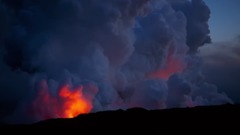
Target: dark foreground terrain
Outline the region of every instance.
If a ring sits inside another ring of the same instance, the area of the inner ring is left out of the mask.
[[[183,134],[197,134],[201,133],[205,134],[209,134],[209,132],[218,133],[224,133],[221,131],[225,131],[225,134],[240,134],[240,105],[222,105],[220,106],[215,106],[201,107],[178,109],[156,110],[148,111],[144,109],[138,108],[129,109],[125,111],[121,110],[101,112],[94,113],[82,115],[72,119],[52,119],[31,124],[27,125],[1,125],[1,131],[6,130],[8,131],[8,133],[14,132],[21,133],[19,132],[41,133],[47,133],[51,132],[56,133],[60,132],[65,133],[88,134],[96,133],[101,134],[109,133],[112,134],[129,134],[129,132],[138,133],[151,134],[155,133],[168,134],[172,133]]]

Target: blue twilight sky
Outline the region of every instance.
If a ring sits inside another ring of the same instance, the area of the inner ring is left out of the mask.
[[[240,35],[240,0],[204,0],[211,10],[211,17],[209,21],[210,28],[211,32],[212,41],[214,42],[230,40],[237,36],[238,35]]]

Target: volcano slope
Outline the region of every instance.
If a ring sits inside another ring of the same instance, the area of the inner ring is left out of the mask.
[[[239,124],[240,105],[233,105],[228,104],[224,105],[212,106],[207,106],[188,108],[178,108],[159,110],[148,110],[141,108],[133,108],[126,110],[122,110],[106,111],[87,114],[83,114],[71,119],[65,119],[61,118],[55,119],[51,119],[30,124],[21,124],[15,125],[5,124],[1,124],[1,131],[6,130],[8,133],[13,132],[27,132],[36,133],[40,132],[45,133],[49,133],[50,131],[55,133],[60,132],[84,134],[100,133],[123,134],[128,134],[129,132],[138,133],[144,133],[148,134],[157,133],[161,133],[165,134],[172,133],[184,133],[191,134],[202,133],[206,134],[213,131],[214,133],[218,132],[227,131],[228,134],[232,132],[232,133],[239,132],[238,128]]]

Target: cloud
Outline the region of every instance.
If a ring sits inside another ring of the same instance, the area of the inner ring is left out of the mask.
[[[207,81],[211,82],[217,85],[221,91],[223,91],[229,95],[236,103],[240,102],[238,94],[239,96],[239,90],[240,86],[238,82],[239,82],[240,77],[239,79],[240,71],[239,72],[240,64],[240,42],[239,38],[240,37],[236,38],[231,41],[219,42],[210,44],[200,49],[200,55],[203,57],[204,61],[203,70],[206,75],[206,77]]]
[[[221,66],[230,66],[234,67],[235,66],[239,66],[240,64],[240,42],[239,38],[237,38],[232,41],[219,42],[211,44],[202,48],[201,49],[201,53],[200,53],[205,59],[205,63],[211,65],[223,67]]]

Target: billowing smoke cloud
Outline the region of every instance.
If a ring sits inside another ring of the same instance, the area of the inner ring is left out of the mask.
[[[0,28],[7,28],[1,33],[2,37],[1,43],[3,61],[0,65],[5,67],[3,80],[7,82],[7,78],[17,76],[19,77],[12,80],[8,79],[8,83],[1,84],[1,89],[5,86],[6,91],[10,90],[18,92],[27,91],[21,98],[21,103],[16,111],[15,121],[21,114],[23,119],[17,119],[21,122],[41,120],[52,117],[60,117],[56,111],[49,106],[45,109],[47,114],[40,117],[36,110],[42,111],[44,104],[50,103],[56,105],[59,111],[59,103],[54,103],[59,101],[69,105],[69,103],[61,98],[67,96],[74,100],[65,88],[69,86],[71,90],[78,88],[79,92],[92,101],[91,111],[98,111],[122,108],[137,107],[143,107],[149,109],[154,109],[174,107],[184,107],[200,105],[209,105],[226,103],[232,101],[223,93],[219,93],[215,85],[206,83],[202,74],[200,66],[201,62],[195,53],[198,49],[198,47],[210,41],[208,25],[207,22],[209,18],[210,11],[202,0],[194,0],[190,1],[186,0],[179,1],[169,0],[55,0],[51,1],[45,0],[38,1],[32,0],[21,0],[16,6],[10,2],[1,3],[1,16],[6,23],[1,24]],[[18,85],[14,80],[25,81],[25,83]],[[5,85],[14,85],[13,87],[6,87]],[[27,84],[23,88],[23,84]],[[14,89],[15,84],[17,88]]]
[[[185,0],[169,0],[175,10],[180,11],[182,11],[185,15],[187,19],[187,24],[188,24],[186,28],[187,30],[187,44],[189,47],[189,52],[192,53],[196,53],[198,49],[198,48],[206,43],[210,43],[211,41],[211,39],[209,35],[210,32],[208,24],[208,20],[210,16],[210,10],[203,0],[191,0],[193,1]]]

